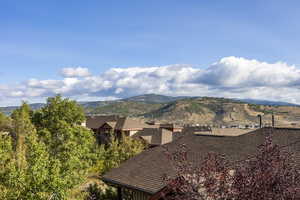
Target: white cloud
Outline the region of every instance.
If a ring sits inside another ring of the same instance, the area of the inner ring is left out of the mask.
[[[211,65],[202,75],[203,76],[198,77],[200,81],[209,84],[216,85],[240,87],[251,86],[268,86],[272,87],[277,86],[288,86],[295,83],[299,80],[300,76],[300,70],[294,66],[290,66],[284,63],[280,62],[271,64],[264,62],[260,62],[256,60],[248,60],[244,58],[230,57],[226,57],[217,62]]]
[[[246,98],[265,99],[281,101],[286,101],[300,104],[300,71],[296,66],[292,66],[282,62],[273,63],[269,63],[235,57],[226,57],[204,69],[197,68],[190,65],[183,65],[179,64],[166,66],[144,67],[112,68],[99,75],[91,75],[87,68],[64,68],[62,71],[64,78],[57,80],[43,80],[31,79],[19,85],[11,86],[0,85],[0,104],[9,104],[6,102],[15,102],[24,99],[35,102],[51,95],[59,94],[79,100],[99,100],[107,98],[114,99],[147,93],[155,93],[176,96],[180,95],[193,96],[215,96],[233,98]]]
[[[65,77],[85,77],[90,76],[90,72],[89,72],[88,68],[76,67],[78,68],[63,68],[61,72],[61,74]]]

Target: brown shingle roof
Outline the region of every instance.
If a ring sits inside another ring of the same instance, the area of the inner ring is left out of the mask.
[[[102,126],[103,126],[103,124],[108,122],[115,127],[116,130],[141,130],[145,127],[149,127],[149,125],[143,123],[137,120],[131,118],[125,117],[120,117],[116,115],[109,115],[107,116],[90,116],[86,117],[86,126],[89,128],[93,129],[97,129]]]
[[[86,119],[86,127],[93,129],[97,129],[102,126],[105,122],[113,122],[113,121],[115,122],[120,118],[116,115],[109,115],[107,116],[87,116]]]
[[[145,124],[140,122],[140,121],[126,117],[122,117],[124,118],[119,118],[116,125],[116,130],[124,130],[122,131],[129,130],[141,130],[147,125]]]
[[[115,129],[117,122],[113,121],[110,121],[105,123],[107,124],[113,129]]]
[[[244,160],[250,155],[255,154],[259,145],[263,144],[265,137],[272,132],[274,143],[283,146],[287,145],[296,141],[300,141],[300,129],[273,128],[262,128],[239,136],[233,137],[199,135],[187,133],[182,137],[171,143],[165,145],[171,152],[175,151],[179,144],[186,144],[190,151],[188,155],[191,160],[195,163],[200,163],[207,154],[209,152],[214,152],[226,155],[229,160],[232,161]],[[123,163],[119,168],[112,169],[112,170],[103,176],[103,180],[107,182],[125,186],[130,188],[134,188],[151,194],[155,193],[164,187],[162,177],[165,173],[171,176],[175,175],[170,162],[164,155],[164,148],[161,146],[155,148],[149,149]],[[296,162],[300,164],[300,144],[296,143],[288,148],[295,153]]]

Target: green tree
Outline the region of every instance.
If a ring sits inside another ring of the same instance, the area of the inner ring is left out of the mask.
[[[82,182],[92,164],[95,159],[94,146],[95,148],[95,139],[92,132],[84,127],[79,125],[85,120],[83,109],[73,101],[67,99],[63,99],[60,95],[52,98],[48,98],[46,106],[33,114],[33,121],[37,127],[39,138],[46,144],[46,148],[49,154],[51,165],[52,166],[51,173],[56,174],[52,178],[51,183],[54,183],[50,186],[56,190],[55,196],[63,199],[69,190]]]
[[[14,111],[11,116],[12,118],[12,135],[14,136],[15,144],[15,156],[18,164],[18,168],[25,168],[26,166],[26,161],[25,154],[26,152],[25,137],[28,133],[29,135],[36,132],[34,125],[31,123],[30,114],[31,110],[28,104],[24,103],[23,102],[22,106]]]
[[[26,155],[27,167],[25,173],[26,190],[24,192],[23,196],[27,198],[23,199],[35,199],[40,200],[49,198],[52,192],[51,187],[49,187],[52,183],[49,181],[53,175],[49,171],[52,167],[49,159],[49,155],[46,149],[46,145],[38,139],[36,132],[26,135]]]
[[[38,111],[34,113],[33,121],[36,126],[36,127],[41,128],[47,127],[49,129],[55,128],[60,121],[63,121],[70,125],[80,125],[85,119],[83,108],[76,103],[76,101],[69,100],[68,98],[64,99],[59,95],[56,95],[58,96],[48,98],[46,106],[45,106]]]
[[[3,113],[0,112],[0,132],[7,132],[11,130],[11,119],[3,114]]]
[[[14,154],[13,147],[13,143],[12,138],[8,135],[0,135],[0,199],[5,199],[9,192],[9,190],[6,186],[7,182],[8,182],[7,177],[10,168],[14,166],[12,166],[13,159],[12,159]]]
[[[104,171],[102,172],[105,172],[111,169],[111,168],[115,168],[119,166],[121,163],[143,151],[146,147],[146,145],[141,141],[128,136],[122,135],[122,139],[118,139],[114,137],[111,138],[111,142],[105,152],[105,156]]]
[[[12,115],[12,131],[10,135],[3,135],[1,139],[0,152],[1,161],[0,162],[2,167],[0,171],[0,187],[3,191],[1,198],[6,199],[47,199],[49,196],[49,192],[46,187],[49,176],[48,169],[49,164],[47,151],[44,144],[40,141],[38,139],[35,128],[31,122],[30,117],[30,109],[28,105],[24,103],[20,108],[15,110]]]

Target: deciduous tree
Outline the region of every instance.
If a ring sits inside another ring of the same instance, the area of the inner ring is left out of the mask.
[[[299,164],[294,161],[292,153],[281,147],[273,144],[272,140],[269,136],[263,145],[258,147],[258,151],[256,155],[252,155],[249,159],[237,162],[229,162],[224,156],[210,153],[198,167],[189,162],[187,158],[188,151],[185,146],[181,146],[178,151],[170,154],[167,150],[167,155],[174,165],[174,169],[177,175],[175,178],[169,177],[164,177],[167,185],[165,192],[162,196],[162,199],[171,200],[180,200],[178,199],[195,200],[209,199],[218,200],[255,200],[259,199],[264,200],[274,199],[295,200],[300,199],[300,177]]]

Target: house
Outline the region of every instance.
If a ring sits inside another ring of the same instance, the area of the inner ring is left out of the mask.
[[[184,129],[185,132],[192,132],[196,134],[198,133],[201,134],[205,133],[208,134],[212,134],[212,128],[209,126],[185,126]]]
[[[173,138],[175,137],[173,132],[171,130],[163,128],[153,127],[155,128],[145,128],[142,130],[137,132],[134,136],[142,139],[148,144],[151,146],[149,147],[153,147],[161,145],[172,142]]]
[[[151,147],[168,143],[172,141],[182,130],[183,128],[177,125],[173,124],[166,124],[146,123],[127,117],[120,117],[116,115],[111,115],[107,116],[89,116],[84,124],[94,132],[99,143],[103,144],[107,144],[110,140],[111,134],[114,134],[119,139],[123,134],[127,136],[133,136],[142,139],[148,143]]]
[[[112,131],[115,132],[122,132],[126,135],[131,136],[135,134],[136,132],[141,130],[145,127],[149,127],[150,126],[146,124],[134,119],[127,117],[121,117],[117,115],[111,115],[105,116],[88,116],[86,122],[86,127],[91,129],[92,130],[96,133],[104,133]]]
[[[238,127],[240,129],[245,129],[247,127],[245,125],[241,124],[239,124]]]
[[[110,138],[110,133],[114,132],[115,130],[115,126],[120,117],[116,115],[99,115],[97,116],[88,116],[86,117],[86,121],[82,124],[86,127],[90,129],[94,132],[96,138],[99,143],[104,144],[108,143]]]
[[[116,122],[120,117],[116,115],[98,115],[96,116],[88,116],[86,117],[86,121],[82,124],[84,125],[88,128],[92,130],[96,133],[100,131],[101,130],[99,130],[102,125],[107,122]]]
[[[150,127],[147,124],[143,123],[140,121],[130,118],[126,117],[121,117],[123,118],[119,118],[119,120],[117,122],[115,129],[116,131],[124,133],[127,136],[132,136],[139,131],[143,130],[143,128],[148,127]]]
[[[121,138],[122,134],[126,135],[127,136],[132,136],[141,131],[145,128],[154,127],[159,127],[156,125],[150,125],[143,123],[140,121],[127,117],[122,117],[115,115],[111,115],[107,116],[93,116],[87,117],[86,123],[86,127],[91,129],[94,132],[97,139],[99,143],[103,144],[107,144],[110,139],[112,133],[115,137],[120,138]]]
[[[171,123],[167,123],[165,124],[159,124],[160,129],[161,128],[164,128],[169,130],[173,132],[181,132],[183,128],[183,127],[180,126],[176,124]]]
[[[175,177],[176,173],[172,167],[171,163],[164,154],[165,148],[167,148],[171,152],[175,152],[180,144],[185,144],[189,149],[188,158],[195,166],[203,161],[205,155],[210,152],[225,154],[230,161],[236,161],[248,159],[248,155],[255,154],[259,145],[263,144],[266,136],[271,135],[274,143],[283,146],[289,146],[289,148],[295,155],[296,162],[300,163],[300,129],[286,128],[262,128],[255,130],[249,130],[238,136],[227,136],[223,133],[221,131],[219,135],[209,134],[194,134],[193,132],[185,131],[180,138],[164,145],[148,149],[136,156],[126,161],[118,168],[113,169],[107,173],[101,179],[108,184],[118,188],[119,199],[128,199],[128,194],[131,194],[131,199],[147,200],[152,196],[165,188],[165,184],[162,180],[163,175],[167,175],[171,177]],[[246,129],[236,129],[239,130],[246,131]],[[159,195],[155,198],[159,200]],[[228,130],[226,129],[220,129],[219,131],[224,130]]]

